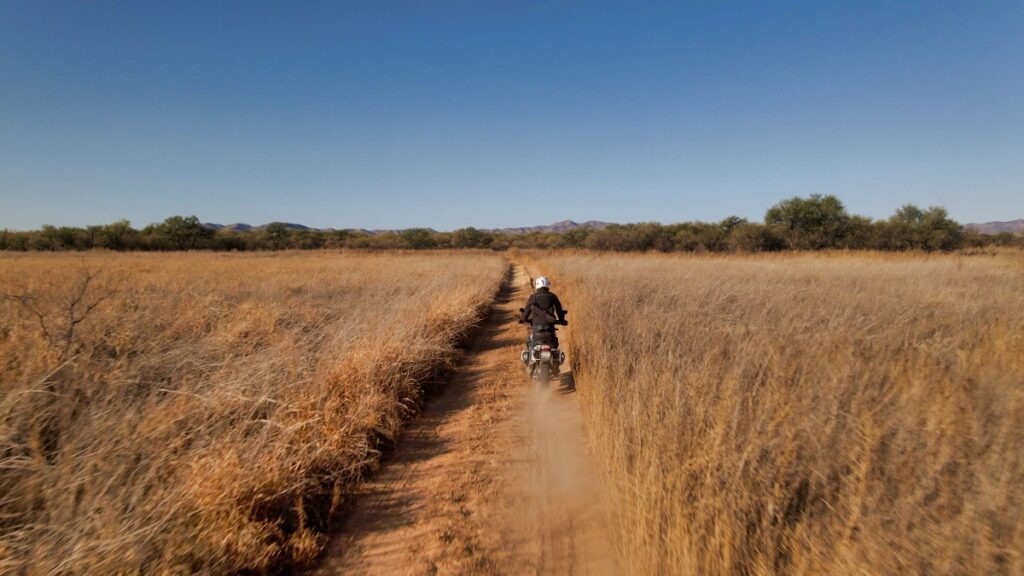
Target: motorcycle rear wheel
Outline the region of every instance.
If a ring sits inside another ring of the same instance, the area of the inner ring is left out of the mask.
[[[539,384],[543,386],[547,386],[550,380],[550,366],[546,363],[541,363],[538,367],[535,375],[535,379]]]

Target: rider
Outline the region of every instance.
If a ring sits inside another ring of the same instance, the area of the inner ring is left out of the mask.
[[[558,341],[555,332],[555,325],[569,325],[565,319],[565,313],[557,296],[550,291],[550,282],[548,278],[541,276],[534,280],[535,293],[531,294],[520,318],[521,323],[531,323],[531,334],[527,341],[527,350],[531,350],[533,337],[537,338],[539,342],[551,344],[553,348],[558,349]]]

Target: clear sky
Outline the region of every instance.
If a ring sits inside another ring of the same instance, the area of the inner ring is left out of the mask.
[[[732,214],[760,220],[770,204],[793,195],[837,194],[854,213],[887,218],[900,204],[943,205],[961,222],[1024,218],[1024,2],[570,2],[69,2],[0,0],[0,228],[98,224],[126,217],[139,227],[177,213],[219,223],[289,221],[320,227],[492,227],[543,224],[562,219],[628,221],[717,220]]]

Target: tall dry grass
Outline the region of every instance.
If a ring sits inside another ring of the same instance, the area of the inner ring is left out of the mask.
[[[361,472],[377,458],[378,440],[393,438],[404,416],[415,409],[421,383],[454,358],[456,341],[484,314],[506,266],[500,258],[486,254],[344,255],[323,253],[272,255],[184,254],[0,255],[0,261],[0,409],[0,573],[165,573],[258,571],[311,559],[322,546],[327,509],[338,507]]]
[[[830,254],[733,257],[578,255],[534,256],[535,266],[550,275],[573,320],[570,344],[590,442],[601,462],[619,512],[615,531],[627,574],[1022,574],[1024,568],[1024,259],[1019,251],[989,256],[859,255]]]

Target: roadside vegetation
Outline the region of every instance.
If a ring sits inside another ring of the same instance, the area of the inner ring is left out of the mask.
[[[1024,297],[1024,263],[1018,250],[983,256],[904,254],[786,254],[751,256],[533,254],[531,267],[551,276],[573,319],[569,339],[589,439],[615,504],[614,526],[624,574],[1014,574],[1024,573]]]
[[[279,255],[86,253],[0,255],[0,573],[66,574],[258,572],[311,560],[322,546],[330,512],[343,507],[353,485],[394,437],[405,417],[416,411],[422,385],[454,360],[458,343],[487,310],[507,265],[495,254],[285,254]]]
[[[875,220],[850,214],[834,195],[787,199],[768,209],[763,222],[753,222],[734,216],[715,222],[613,224],[600,229],[576,228],[561,232],[504,233],[466,228],[446,233],[421,228],[375,233],[358,230],[320,230],[299,228],[278,222],[245,232],[204,226],[196,216],[175,216],[137,230],[127,221],[83,228],[45,226],[38,231],[0,231],[0,250],[21,251],[65,251],[101,248],[118,251],[165,251],[198,250],[239,251],[338,248],[366,250],[407,249],[539,249],[580,248],[609,251],[712,252],[766,252],[821,249],[946,251],[983,246],[1024,246],[1024,236],[1011,234],[985,235],[966,230],[940,207],[922,209],[912,205],[902,206],[889,219]]]

